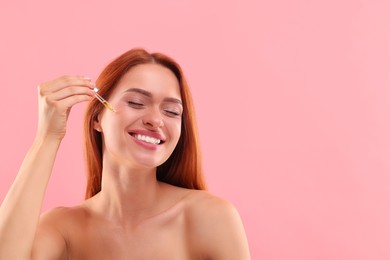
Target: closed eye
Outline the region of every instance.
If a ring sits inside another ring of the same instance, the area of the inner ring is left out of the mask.
[[[168,115],[176,117],[176,116],[180,116],[181,114],[179,112],[167,110],[164,110]]]
[[[132,101],[128,101],[128,104],[132,106],[139,107],[143,107],[144,105],[144,104]]]

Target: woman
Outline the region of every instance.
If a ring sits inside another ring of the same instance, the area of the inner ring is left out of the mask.
[[[108,110],[95,98],[94,83],[88,78],[80,76],[65,76],[39,85],[39,121],[36,137],[24,160],[17,177],[0,209],[0,259],[198,259],[250,259],[249,251],[243,226],[236,210],[231,204],[206,192],[201,169],[192,102],[188,87],[179,65],[163,54],[150,54],[141,49],[134,49],[117,58],[102,72],[95,84],[102,88],[98,91],[115,108],[115,112]],[[66,131],[66,123],[72,105],[90,100],[85,119],[86,158],[88,178],[86,199],[81,205],[69,208],[56,208],[39,217],[46,186],[51,174],[57,151]]]

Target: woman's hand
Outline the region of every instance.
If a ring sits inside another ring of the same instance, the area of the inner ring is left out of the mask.
[[[43,83],[38,86],[39,104],[39,118],[37,134],[37,138],[45,138],[49,137],[56,138],[60,140],[65,136],[67,120],[72,106],[78,103],[91,100],[94,96],[93,87],[94,85],[89,78],[81,76],[64,76],[53,80]]]

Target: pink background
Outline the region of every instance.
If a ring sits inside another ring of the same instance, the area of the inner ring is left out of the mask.
[[[389,1],[369,0],[291,1],[287,0],[261,1],[210,1],[178,0],[116,1],[104,2],[71,0],[62,2],[48,1],[0,1],[0,72],[1,78],[0,127],[0,201],[2,201],[34,136],[37,117],[36,85],[63,74],[81,74],[95,78],[109,61],[130,48],[141,46],[152,51],[161,51],[174,57],[182,65],[190,83],[196,104],[207,179],[211,192],[233,202],[241,214],[247,233],[253,259],[378,259],[390,259],[390,28]],[[72,110],[68,132],[59,153],[44,205],[44,210],[60,205],[74,205],[82,200],[85,186],[82,150],[82,119],[85,105],[79,105]]]

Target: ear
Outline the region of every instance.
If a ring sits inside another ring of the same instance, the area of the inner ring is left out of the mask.
[[[94,117],[93,126],[94,129],[99,132],[102,132],[102,129],[99,117],[99,115],[98,115]]]

